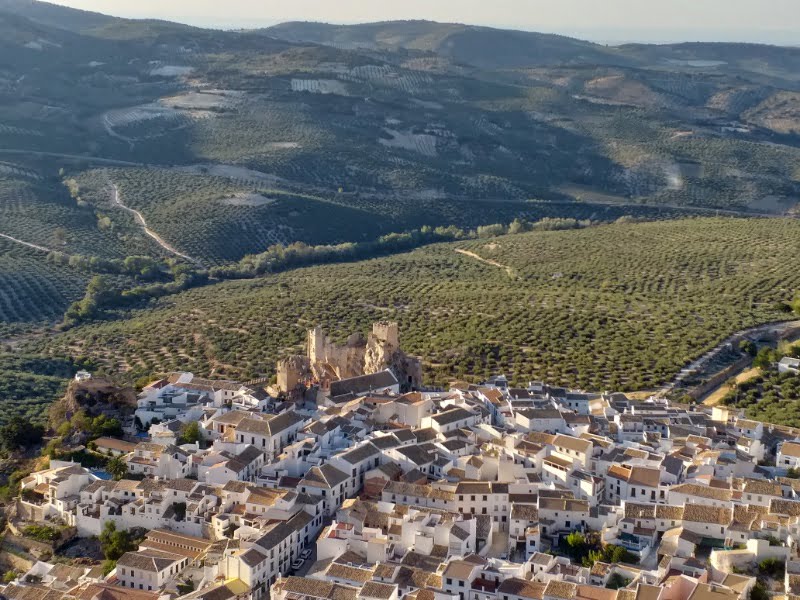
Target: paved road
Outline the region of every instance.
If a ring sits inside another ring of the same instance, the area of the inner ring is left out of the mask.
[[[746,329],[735,333],[731,335],[700,357],[685,366],[681,371],[673,380],[658,391],[655,395],[665,395],[674,388],[680,385],[686,377],[691,376],[693,372],[701,370],[709,363],[715,359],[728,345],[744,337],[763,336],[766,334],[782,334],[790,329],[800,327],[800,320],[793,321],[775,322]]]

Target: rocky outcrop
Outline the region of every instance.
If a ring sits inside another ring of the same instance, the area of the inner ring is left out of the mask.
[[[82,382],[71,381],[64,397],[52,405],[50,409],[50,423],[55,429],[66,420],[70,420],[77,412],[82,411],[92,417],[102,414],[119,417],[132,415],[136,408],[136,393],[133,388],[125,387],[119,387],[104,379],[94,379]]]

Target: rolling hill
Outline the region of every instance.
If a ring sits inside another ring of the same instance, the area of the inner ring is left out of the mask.
[[[347,26],[295,22],[257,31],[213,31],[160,21],[119,19],[28,0],[0,0],[0,386],[16,397],[0,413],[33,415],[74,365],[89,365],[129,380],[163,369],[191,369],[200,375],[242,377],[270,375],[274,360],[301,341],[303,327],[320,323],[344,333],[380,317],[399,319],[408,349],[427,357],[431,383],[503,370],[520,382],[530,378],[595,388],[642,389],[662,382],[733,329],[784,317],[785,304],[797,290],[797,220],[800,193],[799,50],[742,44],[637,45],[609,47],[560,36],[431,22],[400,22]],[[44,364],[54,369],[45,381],[30,370]],[[500,231],[537,231],[488,239]]]
[[[319,23],[299,22],[284,23],[267,29],[266,33],[276,37],[302,43],[309,42],[353,50],[395,51],[402,50],[421,53],[432,53],[456,63],[486,69],[506,69],[579,63],[603,64],[616,62],[613,53],[598,45],[564,36],[520,31],[512,31],[458,24],[447,24],[428,21],[398,21],[355,25],[331,25]]]
[[[433,245],[404,254],[345,264],[327,264],[260,278],[202,287],[157,301],[143,310],[126,311],[31,344],[30,349],[56,356],[83,356],[131,381],[156,371],[180,369],[222,377],[247,378],[271,376],[278,357],[295,352],[305,338],[305,329],[320,324],[335,336],[346,336],[379,318],[399,321],[403,347],[424,359],[428,382],[442,385],[454,378],[478,379],[500,371],[520,385],[533,379],[597,390],[648,390],[668,380],[688,362],[736,331],[759,323],[788,318],[783,304],[800,286],[798,234],[798,220],[715,218],[643,223],[620,223],[570,231],[541,231]]]
[[[428,22],[401,22],[346,26],[294,22],[258,31],[213,31],[160,21],[119,19],[28,0],[0,0],[0,233],[9,249],[5,276],[8,309],[0,311],[5,338],[52,324],[95,275],[110,275],[118,288],[154,285],[135,274],[120,272],[119,261],[142,256],[158,262],[161,279],[181,279],[172,287],[136,292],[146,297],[173,293],[186,285],[180,269],[211,268],[234,269],[244,257],[291,244],[369,246],[392,234],[452,227],[468,230],[513,220],[568,219],[609,223],[626,216],[655,221],[718,212],[748,216],[796,215],[800,188],[800,113],[797,94],[798,50],[742,44],[607,47],[561,36]],[[36,289],[12,275],[17,264],[54,283],[41,297],[53,306],[19,310]]]

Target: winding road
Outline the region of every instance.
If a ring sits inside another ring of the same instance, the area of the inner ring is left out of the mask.
[[[148,227],[144,216],[138,211],[125,205],[121,200],[118,185],[112,184],[113,189],[112,204],[132,214],[138,225],[140,225],[145,233],[154,240],[164,249],[168,252],[195,264],[196,265],[202,267],[202,263],[195,258],[180,252],[165,240],[157,233]]]

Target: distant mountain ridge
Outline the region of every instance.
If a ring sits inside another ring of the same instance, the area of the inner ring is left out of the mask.
[[[0,0],[0,11],[10,12],[43,25],[75,32],[79,32],[108,25],[121,19],[99,13],[75,9],[36,0]]]
[[[271,35],[287,40],[337,46],[346,49],[403,50],[435,53],[456,62],[483,68],[518,68],[536,65],[562,64],[577,60],[605,64],[613,61],[604,46],[560,35],[499,29],[461,24],[426,21],[390,21],[355,25],[334,25],[312,22],[288,22],[263,30]]]
[[[698,42],[675,44],[631,44],[608,46],[563,35],[422,20],[406,20],[347,25],[338,25],[316,22],[286,22],[265,29],[251,30],[250,34],[264,35],[287,42],[330,46],[343,50],[390,52],[407,52],[412,55],[433,55],[456,64],[489,70],[516,70],[529,68],[584,65],[635,68],[660,63],[665,66],[678,65],[684,60],[690,66],[718,63],[755,73],[764,66],[764,78],[800,71],[800,48],[746,43],[722,42],[718,43]],[[210,42],[213,36],[226,36],[224,32],[153,19],[125,19],[36,0],[0,0],[0,12],[13,14],[40,25],[93,37],[120,40],[159,41],[166,36],[198,36]]]

